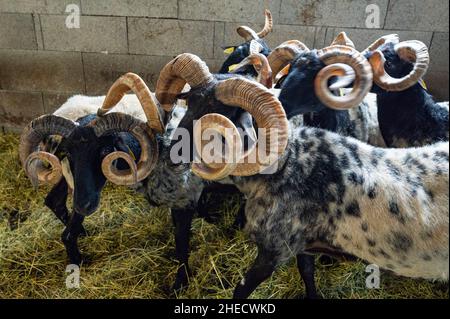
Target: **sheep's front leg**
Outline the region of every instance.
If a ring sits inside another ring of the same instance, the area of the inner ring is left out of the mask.
[[[267,250],[263,248],[259,247],[258,250],[258,255],[254,263],[250,269],[246,274],[244,278],[238,285],[235,289],[233,297],[235,299],[241,299],[248,298],[255,289],[264,281],[271,276],[275,269],[278,263],[276,258],[276,254],[272,253]]]
[[[313,255],[303,254],[299,254],[297,257],[297,265],[301,276],[305,284],[306,292],[306,298],[311,299],[320,299],[320,297],[317,293],[315,283],[315,259]]]
[[[78,238],[83,228],[82,224],[84,220],[84,216],[80,215],[75,212],[74,211],[70,218],[66,228],[62,234],[62,241],[66,249],[67,254],[70,262],[72,264],[80,265],[82,261],[82,257],[78,247]]]
[[[63,177],[51,190],[48,194],[45,199],[45,204],[55,215],[64,225],[67,225],[69,218],[69,212],[66,205],[68,194],[68,185],[65,179]],[[86,232],[83,226],[81,226],[81,231],[80,235],[85,237]]]
[[[188,279],[191,274],[189,267],[188,261],[189,257],[189,243],[190,239],[191,227],[194,211],[190,210],[177,210],[173,209],[172,212],[173,223],[175,228],[175,237],[176,253],[176,257],[179,263],[179,267],[177,273],[175,282],[171,290],[179,290],[184,287],[188,286]]]

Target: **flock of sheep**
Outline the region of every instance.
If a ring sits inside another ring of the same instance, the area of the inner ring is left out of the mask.
[[[345,33],[341,33],[329,47],[311,50],[298,40],[287,41],[271,51],[263,38],[272,31],[272,16],[267,10],[264,30],[257,32],[244,25],[236,30],[246,40],[243,44],[225,50],[230,54],[218,74],[211,74],[205,62],[193,54],[183,53],[168,63],[160,73],[155,92],[151,93],[139,75],[127,73],[113,84],[105,97],[73,96],[53,114],[36,118],[25,128],[21,137],[19,153],[23,168],[35,186],[44,183],[55,184],[44,202],[66,226],[62,238],[71,264],[80,264],[84,260],[77,246],[78,237],[84,233],[83,220],[98,209],[102,190],[107,180],[118,185],[126,185],[146,194],[151,205],[170,208],[175,228],[176,253],[180,264],[173,290],[187,286],[189,274],[189,241],[192,219],[199,211],[208,212],[203,196],[211,192],[233,191],[244,195],[245,201],[240,211],[245,230],[258,247],[258,256],[234,292],[234,298],[246,298],[279,266],[295,256],[309,298],[318,298],[314,281],[314,253],[350,254],[401,276],[447,281],[449,269],[449,185],[448,104],[436,104],[422,82],[430,61],[427,47],[419,41],[400,42],[396,34],[382,37],[362,52],[357,51]],[[205,145],[196,139],[209,129],[220,135],[234,160],[220,163],[194,160]],[[189,143],[178,161],[173,160],[183,132],[189,133]],[[65,204],[69,194],[73,194],[73,209],[71,213]],[[262,142],[270,150],[268,158],[261,156]],[[266,132],[276,131],[275,138]]]

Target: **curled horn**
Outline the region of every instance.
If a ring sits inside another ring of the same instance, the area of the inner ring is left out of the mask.
[[[19,150],[19,156],[24,170],[34,186],[37,187],[39,183],[46,184],[55,184],[62,178],[62,167],[58,158],[53,154],[38,150],[39,144],[47,137],[51,135],[59,135],[63,137],[68,137],[77,124],[70,120],[53,115],[44,115],[32,121],[23,131],[20,139]],[[43,162],[50,163],[50,168],[45,168]]]
[[[408,61],[414,64],[413,69],[409,74],[401,78],[393,78],[386,72],[384,66],[385,62],[385,58],[382,52],[378,50],[373,53],[369,60],[373,70],[375,83],[384,90],[389,91],[403,91],[415,85],[427,72],[430,61],[428,49],[424,43],[414,40],[401,42],[395,45],[394,49],[400,58],[406,61]]]
[[[131,89],[136,95],[143,109],[147,119],[149,127],[159,133],[164,133],[164,127],[163,121],[164,117],[164,112],[160,107],[158,101],[156,101],[143,79],[136,74],[132,73],[127,73],[119,78],[110,88],[101,108],[97,112],[98,116],[102,116],[112,109],[123,97]]]
[[[156,165],[158,158],[158,149],[156,139],[148,125],[141,121],[129,115],[121,113],[109,113],[104,116],[95,120],[90,124],[94,129],[96,136],[99,137],[108,134],[120,132],[126,132],[132,134],[139,142],[141,149],[141,155],[137,165],[134,160],[128,153],[117,151],[112,152],[103,159],[102,166],[103,173],[108,180],[117,185],[124,185],[131,186],[148,177]],[[126,161],[130,168],[126,170],[118,170],[114,164],[117,159],[122,159]]]
[[[370,65],[363,55],[354,49],[348,46],[334,45],[318,51],[318,55],[321,60],[326,66],[317,75],[315,79],[315,91],[316,95],[322,103],[333,109],[342,110],[348,109],[356,106],[360,104],[369,92],[372,86],[373,75]],[[355,77],[353,90],[347,96],[336,96],[328,89],[328,80],[333,76],[344,77]],[[351,67],[352,71],[347,67],[342,67],[343,64]]]
[[[383,45],[387,43],[391,43],[398,44],[399,42],[399,36],[396,34],[390,34],[380,38],[374,42],[367,48],[361,53],[365,56],[368,54],[376,50]]]
[[[262,38],[264,38],[267,34],[271,32],[273,28],[273,20],[272,15],[270,11],[266,9],[265,12],[265,23],[264,27],[260,32],[256,32],[251,28],[247,26],[241,26],[237,28],[237,33],[247,41],[256,40]]]
[[[256,82],[241,78],[232,78],[218,83],[215,89],[215,94],[217,99],[226,105],[239,107],[251,114],[260,128],[259,140],[265,142],[266,157],[259,156],[264,152],[259,142],[251,151],[244,155],[231,174],[235,176],[251,176],[259,173],[276,162],[286,149],[288,137],[288,124],[285,112],[281,104],[278,100],[267,88]],[[206,164],[202,166],[193,166],[194,173],[207,179],[212,179],[216,177],[210,174],[205,168]],[[276,138],[274,142],[270,137],[273,132]]]
[[[156,97],[166,112],[171,112],[178,97],[184,88],[185,84],[189,84],[193,88],[209,85],[215,81],[214,77],[210,72],[208,66],[200,58],[195,55],[187,53],[184,53],[179,55],[167,64],[162,70],[156,86]]]
[[[242,145],[239,132],[234,124],[226,117],[220,114],[212,113],[204,116],[198,121],[196,123],[194,127],[194,133],[195,145],[197,153],[202,155],[203,147],[202,140],[203,134],[209,130],[217,133],[224,138],[225,144],[228,148],[226,154],[226,158],[221,158],[219,163],[210,163],[206,164],[203,162],[192,164],[192,169],[196,174],[202,178],[210,180],[220,180],[230,175],[236,168],[238,162],[242,156]],[[201,159],[205,159],[203,155]]]
[[[268,57],[269,64],[272,70],[272,80],[274,81],[278,73],[284,68],[298,55],[303,52],[308,52],[309,50],[307,46],[301,42],[297,40],[291,40],[283,43],[271,52],[271,53]]]

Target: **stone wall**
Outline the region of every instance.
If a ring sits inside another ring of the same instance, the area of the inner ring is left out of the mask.
[[[212,70],[217,70],[225,58],[221,46],[238,44],[242,42],[235,30],[238,25],[245,24],[260,29],[264,23],[263,11],[266,7],[272,11],[275,23],[274,32],[267,37],[268,43],[273,47],[286,40],[299,39],[311,47],[322,47],[329,44],[338,32],[345,30],[361,50],[370,42],[387,33],[398,33],[403,40],[418,39],[430,46],[432,64],[426,80],[433,94],[440,100],[448,100],[449,50],[449,2],[444,0],[248,0],[16,0],[0,0],[0,128],[17,131],[39,114],[50,113],[58,107],[70,96],[76,94],[103,95],[118,76],[129,71],[139,73],[153,89],[161,67],[177,54],[184,52],[196,53],[206,61]],[[69,29],[66,25],[66,7],[70,4],[76,4],[81,12],[79,29]],[[380,11],[379,28],[368,28],[366,7],[375,3]]]

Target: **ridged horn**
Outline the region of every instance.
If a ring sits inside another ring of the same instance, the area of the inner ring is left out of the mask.
[[[102,106],[97,112],[98,116],[102,116],[112,109],[123,97],[130,90],[135,93],[143,109],[147,119],[149,127],[159,133],[164,133],[164,111],[162,110],[142,78],[133,73],[127,73],[119,78],[110,88],[106,96]]]
[[[291,40],[283,43],[272,51],[268,57],[269,64],[272,70],[272,78],[275,82],[276,77],[280,71],[284,68],[298,55],[303,52],[308,52],[309,50],[307,46],[301,42],[297,40]]]
[[[272,15],[270,11],[266,9],[265,12],[265,24],[262,30],[259,32],[254,31],[253,29],[247,26],[241,26],[237,28],[237,33],[247,41],[256,40],[262,38],[264,38],[267,34],[271,32],[273,28],[273,20]]]
[[[405,41],[395,45],[394,49],[401,59],[414,63],[413,69],[409,74],[401,78],[393,78],[386,72],[384,66],[385,62],[385,58],[382,52],[378,50],[373,53],[369,60],[373,70],[375,83],[384,90],[389,91],[403,91],[415,85],[427,72],[430,61],[428,49],[426,45],[422,42],[414,40],[409,41]]]
[[[117,185],[124,185],[131,186],[148,177],[156,165],[158,158],[158,148],[156,138],[147,124],[129,115],[121,113],[109,113],[95,120],[90,124],[94,129],[96,136],[100,137],[107,134],[122,132],[126,132],[132,134],[139,142],[141,149],[141,155],[137,164],[134,160],[128,153],[117,151],[111,153],[103,159],[102,166],[103,173],[108,180]],[[117,170],[114,163],[118,159],[122,159],[126,161],[130,168],[126,170]]]
[[[258,142],[255,148],[243,157],[232,174],[235,176],[250,176],[260,173],[265,169],[274,164],[284,152],[287,146],[288,134],[288,122],[283,107],[277,98],[266,88],[262,85],[253,81],[241,78],[234,78],[220,82],[217,86],[215,92],[216,98],[223,103],[227,105],[240,107],[251,114],[257,123],[259,130],[259,135]],[[274,141],[270,139],[272,133],[276,138]],[[265,150],[259,142],[264,141]],[[265,156],[261,157],[264,151],[266,152]]]
[[[55,155],[38,149],[40,143],[47,137],[51,135],[58,135],[64,137],[68,137],[73,130],[78,125],[74,122],[64,118],[53,115],[44,115],[34,120],[27,125],[23,131],[20,139],[19,148],[19,156],[23,167],[32,184],[36,187],[40,184],[55,184],[62,178],[62,167],[60,161]],[[44,162],[50,163],[50,168],[45,167]]]
[[[161,104],[163,109],[167,112],[171,112],[173,108],[178,96],[182,91],[186,83],[195,88],[208,85],[215,81],[214,77],[210,72],[208,66],[200,58],[195,55],[187,53],[184,53],[179,55],[167,64],[162,70],[156,86],[156,98]]]
[[[339,110],[343,110],[358,106],[369,92],[372,86],[373,76],[370,64],[363,55],[354,49],[347,46],[335,45],[323,49],[318,51],[318,56],[326,66],[317,75],[315,79],[315,93],[321,102],[331,108]],[[342,96],[336,96],[329,90],[328,83],[329,79],[336,76],[339,77],[355,76],[354,86],[352,90],[348,95]],[[348,67],[342,67],[342,63],[349,66],[354,70],[354,75],[348,73]]]

